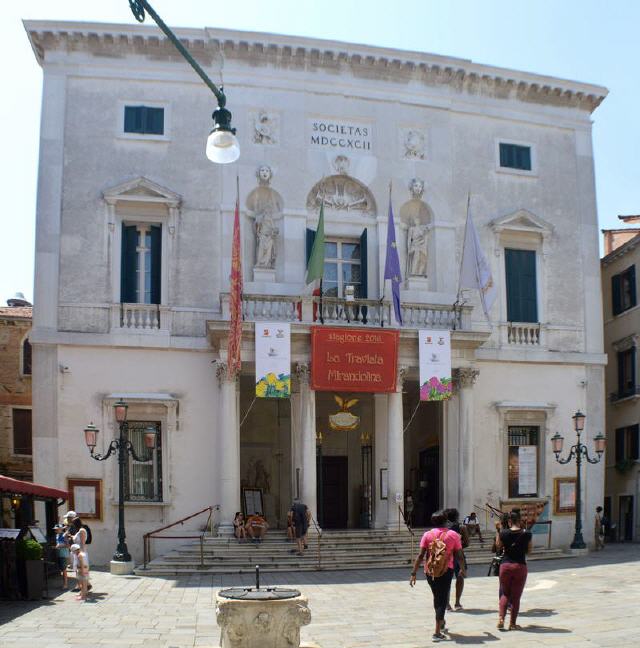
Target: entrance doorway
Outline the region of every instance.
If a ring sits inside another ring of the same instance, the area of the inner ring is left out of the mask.
[[[332,529],[347,528],[348,524],[348,456],[322,456],[322,518],[319,522],[323,528]]]
[[[634,497],[626,495],[619,497],[619,540],[622,542],[629,542],[633,540],[633,513]]]
[[[420,452],[419,457],[419,482],[421,486],[419,490],[422,516],[421,522],[422,526],[429,526],[432,514],[439,508],[440,494],[439,446],[426,449]]]

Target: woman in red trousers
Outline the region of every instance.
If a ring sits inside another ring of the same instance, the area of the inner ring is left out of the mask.
[[[504,550],[499,576],[501,589],[499,608],[498,630],[503,630],[508,605],[511,605],[509,630],[516,630],[521,629],[516,623],[520,605],[520,600],[526,582],[527,574],[526,554],[530,552],[532,544],[532,533],[522,528],[520,510],[515,508],[510,514],[510,528],[501,530],[497,543],[499,551]]]

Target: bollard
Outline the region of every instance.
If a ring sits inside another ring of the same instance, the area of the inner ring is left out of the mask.
[[[260,588],[260,570],[259,565],[256,565],[255,571],[256,573],[256,589],[259,590]]]

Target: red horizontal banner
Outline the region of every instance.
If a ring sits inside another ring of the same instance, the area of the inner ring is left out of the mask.
[[[311,367],[312,389],[320,391],[375,392],[392,392],[396,390],[397,363],[399,334],[397,330],[390,330],[355,328],[341,328],[314,326],[311,330]]]

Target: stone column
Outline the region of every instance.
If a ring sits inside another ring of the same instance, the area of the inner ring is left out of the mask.
[[[300,494],[302,502],[307,505],[313,517],[317,523],[317,482],[316,459],[316,408],[315,391],[310,388],[310,369],[308,364],[297,363],[296,370],[299,382],[300,396],[300,418],[301,422],[300,429],[301,437],[300,442],[302,467],[300,478]],[[312,522],[309,532],[314,534],[315,528]]]
[[[219,528],[221,534],[233,534],[233,521],[235,512],[241,510],[240,487],[240,440],[238,398],[238,374],[229,371],[227,363],[218,363],[216,371],[220,387],[221,423],[218,439],[217,466],[219,491],[220,517],[221,522]]]
[[[407,367],[399,366],[398,373],[396,391],[388,394],[387,431],[388,445],[388,494],[387,529],[398,529],[398,505],[396,501],[396,493],[404,494],[404,430],[403,407],[403,395],[402,391],[404,379],[407,371]]]
[[[458,506],[461,516],[465,516],[470,513],[475,502],[474,495],[476,487],[474,465],[475,453],[474,442],[474,414],[473,387],[480,371],[472,367],[462,367],[454,370],[454,379],[458,390],[459,412],[458,420],[459,425],[458,482],[459,501]]]

